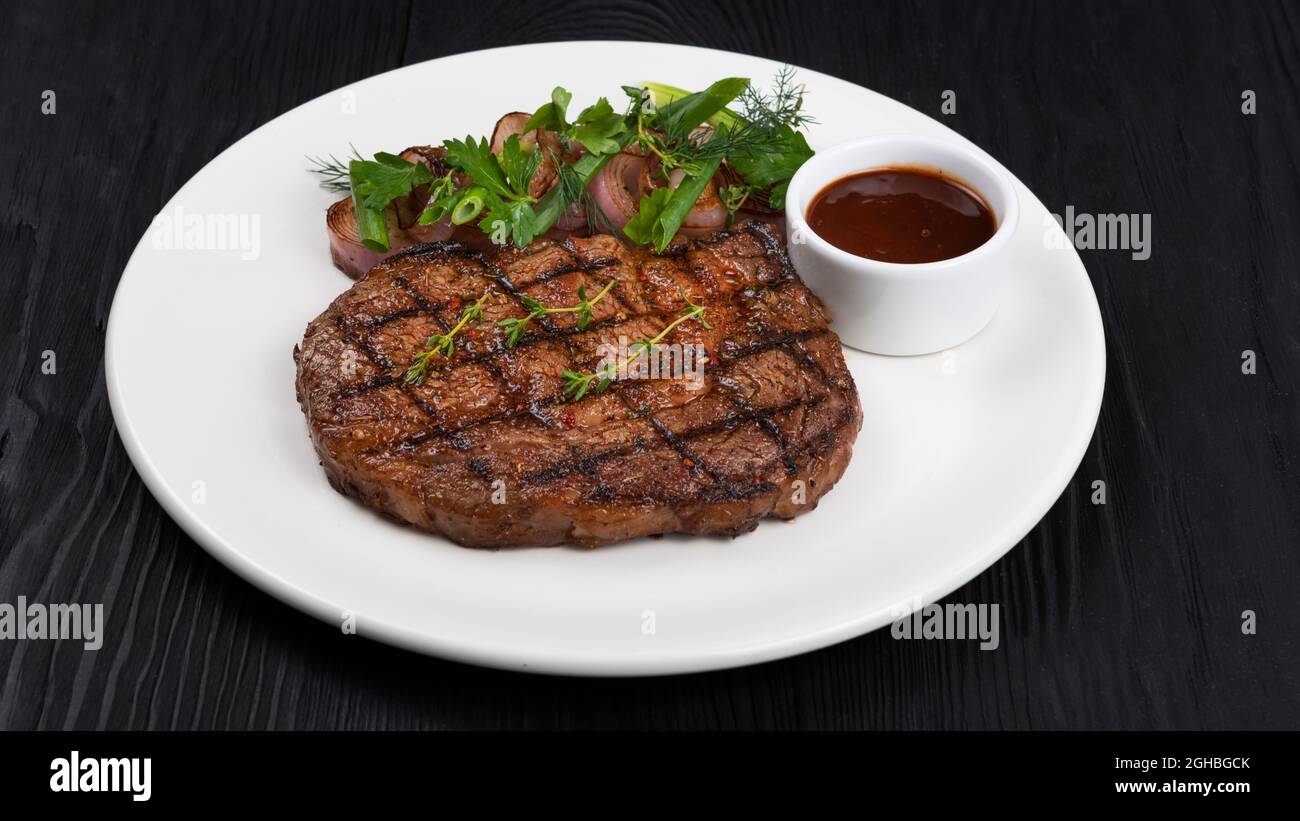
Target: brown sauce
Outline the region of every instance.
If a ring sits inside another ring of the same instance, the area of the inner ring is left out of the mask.
[[[871,170],[841,178],[823,189],[813,200],[807,212],[807,223],[816,234],[837,248],[861,257],[893,263],[925,263],[949,259],[966,253],[985,243],[997,231],[994,212],[980,194],[964,184],[934,171],[916,167],[892,167]]]

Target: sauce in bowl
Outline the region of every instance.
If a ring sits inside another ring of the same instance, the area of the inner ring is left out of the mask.
[[[855,256],[892,263],[927,263],[958,257],[984,244],[997,230],[994,212],[982,196],[972,188],[944,174],[921,167],[885,167],[846,176],[825,187],[813,199],[806,216],[809,227],[830,244]]]

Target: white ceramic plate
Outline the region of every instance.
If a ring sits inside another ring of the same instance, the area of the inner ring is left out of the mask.
[[[138,471],[164,508],[195,540],[241,576],[287,602],[337,626],[351,613],[359,634],[439,656],[509,669],[595,675],[659,674],[722,668],[779,658],[833,644],[888,624],[901,604],[934,601],[978,574],[1018,542],[1050,508],[1082,458],[1097,419],[1104,377],[1104,337],[1094,293],[1076,252],[1047,247],[1043,204],[1017,182],[1023,210],[1009,289],[991,326],[955,351],[913,359],[847,353],[866,418],[848,473],[816,510],[791,523],[772,521],[737,539],[681,538],[642,540],[590,551],[565,548],[475,551],[385,521],[328,487],[294,398],[292,351],[307,323],[352,283],[330,264],[323,215],[331,199],[305,171],[304,155],[391,150],[465,134],[486,134],[502,112],[536,107],[561,83],[580,105],[646,78],[695,89],[726,75],[766,82],[781,66],[768,60],[709,50],[656,44],[585,42],[534,45],[458,55],[378,75],[307,103],[263,126],[217,157],[178,192],[140,243],[121,278],[107,332],[106,379],[119,432]],[[821,122],[810,131],[814,148],[873,133],[907,132],[963,141],[947,128],[891,99],[826,75],[800,69],[809,109]],[[242,217],[250,230],[221,249],[221,214]],[[593,77],[572,66],[602,66]],[[194,216],[210,236],[193,233]]]

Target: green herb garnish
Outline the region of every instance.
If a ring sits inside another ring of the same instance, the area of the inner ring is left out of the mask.
[[[355,147],[350,145],[352,155],[346,160],[341,160],[331,154],[324,157],[309,156],[306,158],[314,167],[307,170],[319,177],[319,185],[324,189],[331,192],[347,194],[351,191],[348,163],[351,159],[361,160],[363,159]]]
[[[729,227],[734,220],[736,212],[742,207],[754,190],[750,185],[734,185],[721,188],[719,192],[728,213],[727,223]]]
[[[706,158],[722,155],[752,190],[768,191],[768,202],[773,209],[782,209],[789,179],[813,153],[799,129],[816,121],[803,111],[803,87],[793,83],[794,68],[786,66],[775,76],[770,93],[749,84],[738,96],[743,115],[724,107],[714,112],[707,121],[716,129],[712,139],[702,142],[685,142],[674,147],[669,157],[677,166],[685,168]],[[689,97],[683,90],[657,83],[645,83],[646,88],[662,114],[663,109]]]
[[[653,245],[657,252],[662,252],[671,241],[721,164],[721,157],[716,157],[702,162],[693,176],[686,177],[675,189],[660,188],[641,198],[638,212],[624,228],[624,233],[636,243]]]
[[[491,292],[487,291],[477,300],[466,307],[462,312],[456,325],[445,334],[439,334],[428,337],[425,343],[425,349],[416,354],[404,375],[404,382],[409,383],[418,383],[425,378],[428,365],[433,356],[440,355],[449,359],[454,352],[456,335],[469,323],[480,319],[482,315],[482,307]]]
[[[384,152],[378,152],[374,161],[352,160],[349,167],[353,192],[361,196],[367,208],[382,209],[395,199],[408,194],[416,187],[432,180],[432,174],[423,163],[410,162],[398,156]]]
[[[395,155],[379,151],[373,161],[353,159],[348,164],[350,186],[361,240],[369,249],[386,253],[390,248],[386,217],[384,211],[393,200],[410,193],[419,186],[432,181],[432,174],[424,164],[409,162]]]
[[[588,299],[584,285],[580,285],[578,289],[579,302],[572,306],[547,308],[531,297],[521,295],[521,299],[530,312],[523,318],[509,318],[498,321],[498,325],[507,331],[507,347],[515,347],[533,319],[547,314],[570,313],[577,313],[577,328],[584,329],[591,320],[593,306],[597,303],[617,284],[617,280],[610,280],[594,298]]]
[[[655,158],[656,171],[668,184],[643,197],[639,212],[623,231],[630,240],[664,250],[724,161],[742,182],[720,190],[730,220],[752,195],[761,194],[771,207],[781,209],[790,177],[813,153],[799,129],[812,121],[803,111],[803,88],[793,83],[793,69],[787,67],[777,74],[770,92],[761,91],[744,78],[725,78],[694,94],[659,83],[623,87],[630,104],[621,115],[604,96],[569,120],[572,94],[561,86],[526,120],[524,132],[547,129],[567,144],[581,144],[586,153],[570,164],[557,154],[550,157],[558,180],[543,196],[533,196],[528,190],[543,160],[540,146],[525,152],[518,134],[507,139],[499,155],[494,155],[486,138],[444,141],[450,173],[435,179],[425,165],[380,152],[370,161],[357,156],[345,164],[336,157],[310,158],[323,188],[352,194],[360,239],[370,249],[386,253],[390,248],[386,210],[393,201],[427,184],[428,201],[418,220],[422,226],[447,218],[457,225],[475,223],[497,243],[523,247],[550,229],[573,203],[580,203],[593,230],[598,229],[601,216],[586,188],[612,156],[632,145]]]
[[[572,173],[570,184],[553,186],[541,199],[534,210],[536,232],[541,234],[550,229],[593,179],[616,152],[607,154],[587,153],[568,167]],[[629,132],[621,137],[620,150],[632,141],[634,135]]]
[[[576,141],[590,152],[596,154],[616,154],[623,146],[620,138],[628,131],[624,116],[617,113],[606,98],[602,97],[593,105],[582,111],[572,124],[567,121],[567,107],[573,96],[561,86],[553,89],[551,101],[538,109],[524,125],[525,133],[539,127],[555,132],[561,139]]]
[[[432,221],[435,213],[452,213],[454,222],[460,218],[462,224],[482,214],[479,226],[497,240],[511,239],[517,247],[524,247],[547,228],[538,228],[538,221],[532,206],[538,199],[529,194],[529,185],[541,162],[540,147],[525,153],[517,133],[505,141],[500,156],[493,154],[486,138],[444,141],[447,164],[472,176],[475,186],[458,192],[454,190],[444,192],[442,198],[433,202],[420,219]]]
[[[790,180],[801,165],[814,155],[802,133],[787,125],[780,125],[767,134],[767,144],[761,148],[757,146],[737,149],[728,155],[727,161],[745,180],[748,185],[756,189],[769,191],[768,200],[770,207],[780,210],[784,205],[784,198]]]
[[[652,351],[671,331],[684,322],[694,319],[699,321],[705,329],[712,329],[711,324],[704,319],[705,306],[693,303],[689,296],[683,292],[682,296],[687,305],[677,317],[652,338],[635,341],[628,346],[629,356],[620,362],[615,362],[593,372],[584,374],[566,369],[562,374],[565,381],[564,395],[574,401],[582,399],[588,392],[599,393],[605,390],[617,377],[618,373],[637,361],[642,355]]]
[[[687,138],[692,131],[725,109],[727,105],[740,96],[751,86],[747,78],[725,78],[714,83],[705,90],[661,102],[657,100],[653,120],[654,126],[665,134],[669,141],[677,141]]]

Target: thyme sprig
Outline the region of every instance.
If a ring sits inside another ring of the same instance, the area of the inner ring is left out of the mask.
[[[727,223],[729,228],[735,218],[736,212],[743,206],[753,192],[753,187],[746,185],[733,185],[720,188],[719,193],[728,212]]]
[[[584,284],[579,286],[578,291],[579,302],[573,306],[548,308],[533,298],[521,295],[521,299],[530,312],[524,318],[509,318],[498,321],[497,325],[507,331],[507,347],[513,348],[519,341],[532,320],[543,315],[563,313],[574,313],[578,315],[577,328],[584,329],[591,319],[593,306],[597,303],[617,284],[617,280],[611,280],[594,298],[588,299]]]
[[[463,310],[456,325],[445,334],[438,334],[428,337],[425,343],[425,348],[414,357],[404,376],[405,383],[418,383],[425,378],[429,361],[437,354],[449,359],[455,350],[455,337],[468,323],[476,321],[482,317],[483,305],[491,293],[490,289]]]
[[[705,329],[711,329],[712,325],[704,318],[706,306],[695,304],[687,293],[681,292],[682,296],[687,305],[677,317],[652,338],[635,341],[628,346],[628,356],[621,361],[617,361],[590,373],[581,373],[565,369],[563,373],[565,381],[564,395],[576,402],[581,399],[589,392],[596,394],[604,391],[615,379],[620,372],[624,372],[644,354],[648,353],[679,325],[690,320],[698,320]]]

